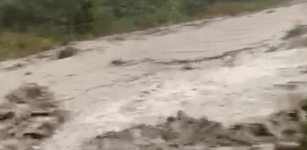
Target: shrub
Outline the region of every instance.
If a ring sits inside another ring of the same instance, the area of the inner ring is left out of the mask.
[[[62,0],[47,0],[49,1],[35,0],[28,1],[22,0],[2,0],[0,3],[0,28],[3,33],[0,37],[0,57],[2,60],[6,58],[13,58],[20,57],[46,50],[56,46],[65,44],[72,40],[78,40],[94,36],[98,36],[126,32],[143,29],[185,21],[191,20],[202,17],[210,17],[218,15],[234,15],[246,11],[253,11],[269,7],[285,0],[66,0],[64,4]]]

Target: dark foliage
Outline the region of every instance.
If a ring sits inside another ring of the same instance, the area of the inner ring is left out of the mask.
[[[78,40],[89,37],[106,35],[144,29],[161,25],[170,24],[178,22],[191,20],[205,16],[220,15],[231,15],[245,11],[251,11],[271,6],[272,2],[279,2],[282,0],[0,0],[0,59],[11,57],[20,57],[39,52],[50,48],[56,45],[61,45],[73,40]]]

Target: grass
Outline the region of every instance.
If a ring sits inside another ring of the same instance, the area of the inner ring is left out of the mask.
[[[9,33],[2,33],[0,36],[0,60],[3,60],[12,58],[16,58],[26,56],[44,51],[52,48],[57,45],[59,44],[53,40],[49,38],[45,38],[37,36],[27,34]]]
[[[76,36],[75,38],[65,38],[65,35],[61,35],[57,38],[51,37],[43,37],[30,34],[16,33],[4,32],[0,34],[0,61],[22,57],[48,50],[58,46],[66,44],[73,39],[80,39],[80,36]],[[231,16],[239,14],[243,12],[248,12],[262,10],[281,3],[286,0],[251,0],[249,1],[218,1],[214,4],[209,7],[207,11],[201,12],[197,16],[189,16],[183,15],[178,17],[180,17],[176,23],[179,21],[187,21],[195,19],[206,18],[211,18],[217,16]],[[128,19],[121,19],[125,22],[119,22],[121,21],[114,22],[113,27],[114,30],[107,32],[108,34],[112,34],[132,31],[145,28],[139,28]],[[290,37],[296,35],[298,31],[295,30],[288,33]],[[149,20],[149,22],[155,22],[158,20]],[[156,25],[165,25],[165,23],[160,23]],[[160,19],[158,18],[149,18],[152,19]]]
[[[283,0],[266,0],[268,1],[262,0],[253,0],[249,1],[217,1],[216,4],[212,5],[209,9],[208,11],[208,15],[214,16],[217,15],[221,15],[234,16],[242,13],[243,12],[252,12],[269,8],[276,5],[281,3],[285,1]]]

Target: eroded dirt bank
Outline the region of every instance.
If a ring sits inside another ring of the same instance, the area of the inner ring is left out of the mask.
[[[134,34],[126,38],[101,39],[77,43],[75,46],[83,51],[74,56],[63,59],[41,59],[34,62],[21,60],[5,62],[1,63],[0,84],[6,86],[1,86],[0,95],[3,96],[26,81],[48,86],[54,92],[59,99],[63,100],[62,104],[72,113],[72,118],[57,131],[54,136],[43,144],[42,148],[46,150],[76,150],[81,148],[84,141],[111,130],[120,130],[140,123],[153,124],[162,123],[166,116],[173,116],[179,110],[183,110],[196,119],[206,115],[210,120],[226,126],[239,122],[249,120],[261,120],[272,113],[285,108],[289,95],[305,95],[307,80],[307,52],[305,48],[287,49],[279,47],[286,32],[295,26],[297,22],[306,23],[306,2],[286,7],[276,8],[273,12],[263,11],[259,13],[236,17],[216,19],[205,23],[199,22],[171,27],[161,31],[169,33],[145,35]],[[12,68],[15,63],[25,63],[29,65],[18,65]]]

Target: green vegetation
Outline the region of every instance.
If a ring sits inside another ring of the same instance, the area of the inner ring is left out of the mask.
[[[284,0],[30,0],[2,0],[0,3],[0,60],[8,58],[14,58],[24,56],[49,49],[52,47],[65,44],[69,41],[87,38],[144,29],[164,25],[206,17],[210,17],[220,15],[234,15],[246,11],[253,11],[266,8],[279,3]]]

